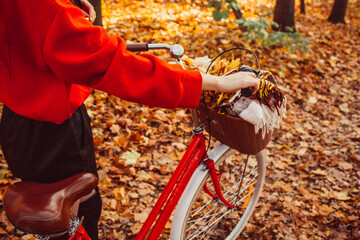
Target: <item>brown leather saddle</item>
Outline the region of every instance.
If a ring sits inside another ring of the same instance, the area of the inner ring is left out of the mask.
[[[65,231],[69,228],[70,220],[70,213],[72,205],[80,198],[90,193],[97,185],[98,180],[95,175],[88,173],[81,173],[58,182],[48,184],[44,183],[28,182],[19,182],[12,185],[8,186],[4,193],[3,200],[4,209],[7,216],[11,223],[18,229],[28,233],[37,234],[51,234]]]

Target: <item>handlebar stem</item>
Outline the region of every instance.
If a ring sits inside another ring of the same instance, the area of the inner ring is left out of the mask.
[[[148,46],[149,51],[151,49],[164,49],[169,50],[171,49],[171,45],[165,44],[149,44],[151,43],[147,44]]]
[[[203,128],[200,126],[200,122],[198,116],[197,110],[195,109],[191,109],[193,124],[194,124],[193,129],[194,130],[192,130],[194,134],[199,134],[203,132]]]

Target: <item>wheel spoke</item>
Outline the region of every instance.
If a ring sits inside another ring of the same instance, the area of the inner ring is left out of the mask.
[[[213,218],[220,214],[223,212],[218,212],[212,216],[212,218],[204,222],[204,223],[200,228],[199,226],[198,230],[193,233],[194,234],[192,235],[197,234],[196,236],[198,236],[197,232],[202,229],[203,226],[211,222],[212,222]],[[220,216],[217,220],[209,225],[207,225],[207,227],[203,230],[199,233],[205,232],[209,227],[215,226],[213,225],[216,224],[221,220],[221,218],[227,214],[227,212],[224,213],[224,214]],[[194,237],[190,238],[190,239],[194,239],[192,238]]]
[[[241,179],[245,179],[249,178],[250,175],[254,173],[253,172],[257,170],[257,168],[255,169],[254,167],[250,173],[249,171],[249,175],[248,173],[246,177],[245,175],[245,178],[240,178],[228,191],[224,193],[224,197],[226,197],[229,192],[235,188],[237,188],[241,182],[243,180]],[[258,176],[257,174],[252,178],[256,178]],[[240,193],[241,195],[241,192]]]
[[[187,231],[194,227],[197,223],[205,219],[209,219],[206,221],[204,221],[204,223],[197,229],[202,229],[200,228],[212,221],[213,218],[220,214],[219,213],[219,212],[215,212],[216,213],[212,214],[215,210],[216,211],[216,210],[218,206],[215,203],[213,207],[211,208],[213,209],[208,210],[208,211],[205,215],[200,217],[201,218],[194,219],[197,220],[192,226],[187,229]],[[207,218],[211,217],[210,219]],[[191,222],[190,220],[189,223]]]
[[[192,221],[189,221],[190,224],[192,222],[195,221],[195,222],[192,226],[187,229],[187,231],[191,229],[196,226],[197,226],[197,223],[206,218],[208,218],[208,216],[212,216],[214,214],[211,214],[212,212],[216,207],[216,206],[214,207],[203,216],[199,218],[195,219]],[[202,226],[206,224],[208,222],[206,222],[202,225],[200,226]]]
[[[249,189],[251,185],[252,187],[255,183],[256,185],[256,180],[252,181],[249,181],[247,185],[245,186],[244,187],[240,193],[239,195],[237,192],[235,192],[227,199],[231,199],[232,200],[227,200],[231,203],[233,202],[231,201],[235,198],[234,197],[241,195],[244,191]]]

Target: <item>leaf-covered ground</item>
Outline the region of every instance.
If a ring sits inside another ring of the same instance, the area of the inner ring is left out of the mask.
[[[307,15],[296,12],[296,27],[310,42],[307,52],[290,52],[282,47],[264,48],[254,43],[246,43],[240,35],[241,31],[231,20],[215,23],[205,1],[167,1],[153,0],[145,1],[105,0],[103,4],[105,26],[110,34],[120,36],[130,42],[179,43],[183,45],[188,56],[192,58],[207,56],[213,57],[222,51],[235,46],[244,46],[253,49],[260,59],[263,68],[272,71],[277,78],[288,100],[288,113],[280,129],[274,132],[272,141],[266,149],[267,157],[267,176],[263,192],[256,209],[241,238],[262,239],[360,239],[360,99],[359,95],[360,41],[360,1],[349,0],[346,24],[331,24],[326,21],[333,5],[328,1],[307,1]],[[86,103],[93,121],[94,139],[98,161],[101,191],[103,198],[103,210],[100,225],[100,239],[132,239],[137,233],[190,141],[191,127],[188,110],[166,110],[129,103],[100,92],[94,92]],[[274,1],[248,1],[241,2],[245,17],[250,19],[262,11],[272,12]],[[12,228],[1,209],[0,239],[29,239],[29,235],[23,235]],[[0,154],[0,201],[4,188],[15,180],[7,170],[5,161]],[[168,223],[161,238],[166,238],[170,227]]]

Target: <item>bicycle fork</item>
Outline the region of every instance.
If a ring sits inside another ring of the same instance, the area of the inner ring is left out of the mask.
[[[235,206],[228,201],[224,197],[221,189],[219,180],[223,172],[221,172],[218,174],[215,166],[215,162],[211,159],[208,158],[208,159],[203,162],[207,165],[216,194],[212,193],[207,186],[206,182],[203,187],[203,190],[214,199],[218,199],[221,201],[231,209],[235,208],[236,207],[239,196],[241,192],[241,190],[243,179],[244,174],[248,164],[249,156],[249,154],[246,159],[245,166],[242,175],[240,183],[238,187],[238,192],[236,195],[235,201]],[[250,197],[253,189],[252,185],[249,190],[249,193],[247,199],[245,200],[244,207],[245,208]]]
[[[203,162],[206,164],[208,168],[210,173],[211,179],[213,183],[216,194],[216,195],[211,192],[208,188],[206,182],[203,188],[205,192],[211,196],[214,199],[218,198],[220,200],[226,205],[230,208],[233,209],[234,207],[234,205],[227,201],[223,195],[220,185],[219,179],[223,173],[217,174],[214,161],[211,159],[207,159],[207,160]]]

